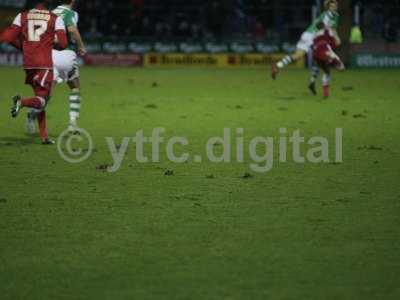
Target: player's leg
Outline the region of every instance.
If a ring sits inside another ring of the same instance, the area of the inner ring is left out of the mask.
[[[37,111],[31,108],[28,109],[26,124],[26,133],[30,135],[36,134],[37,133],[35,121],[37,118]]]
[[[53,50],[52,57],[53,55],[53,62],[54,66],[53,71],[53,80],[57,83],[62,83],[66,81],[68,72],[68,71],[63,70],[66,69],[62,63],[63,59],[62,61],[61,51]],[[36,133],[36,122],[38,119],[38,115],[40,112],[40,110],[36,110],[32,108],[28,109],[26,124],[26,133],[30,135],[32,135]]]
[[[295,53],[292,55],[287,55],[282,59],[278,62],[272,66],[272,71],[271,75],[274,80],[278,77],[277,76],[281,69],[282,69],[297,61],[303,57],[304,57],[307,52],[301,49],[297,49]]]
[[[11,114],[13,118],[16,118],[23,107],[35,109],[40,110],[45,107],[46,101],[46,99],[40,96],[37,96],[29,98],[22,98],[22,97],[18,95],[13,97],[13,104],[11,110]]]
[[[34,91],[35,96],[30,98],[26,98],[22,99],[20,96],[15,96],[13,99],[13,106],[11,112],[13,117],[17,116],[21,108],[25,107],[32,109],[32,112],[36,113],[39,125],[39,132],[41,140],[43,144],[53,144],[54,142],[50,141],[48,135],[46,121],[46,117],[45,108],[47,104],[50,99],[53,81],[53,70],[27,70],[26,83],[31,85]]]
[[[37,119],[39,131],[39,135],[41,139],[43,145],[51,145],[56,143],[50,139],[48,134],[46,118],[46,111],[45,106],[42,110],[38,111],[37,112]],[[46,98],[46,105],[50,100],[50,96],[49,96],[47,97]]]
[[[42,95],[37,95],[36,92],[34,97],[27,98],[23,98],[18,95],[13,97],[13,105],[11,109],[11,114],[13,118],[17,117],[20,111],[23,107],[41,110],[45,105],[46,101]],[[25,70],[26,74],[26,78],[25,83],[31,86],[35,90],[36,85],[45,84],[47,77],[53,76],[50,74],[51,70]]]
[[[53,76],[54,84],[58,83],[60,84],[67,81],[68,77],[68,71],[69,73],[68,67],[63,55],[62,56],[62,51],[52,50],[53,66]],[[38,115],[41,111],[30,108],[28,111],[26,123],[26,132],[31,135],[36,133],[36,122],[38,119]]]
[[[34,86],[35,95],[38,95],[38,97],[42,97],[45,101],[45,103],[41,109],[39,110],[34,111],[37,115],[37,119],[40,137],[43,145],[50,145],[55,143],[49,139],[48,131],[47,128],[46,115],[46,111],[45,109],[51,97],[52,83],[52,77],[50,82],[50,79],[49,81],[45,86],[39,85]]]
[[[46,110],[44,109],[41,111],[40,111],[37,117],[38,121],[39,130],[39,134],[43,145],[51,145],[55,144],[55,142],[49,139],[47,128],[46,117]]]
[[[80,78],[79,66],[77,60],[77,56],[75,52],[70,50],[66,50],[62,51],[53,51],[53,60],[56,73],[57,73],[56,80],[58,83],[65,82],[67,83],[70,89],[69,102],[69,131],[73,133],[77,132],[78,128],[77,120],[79,119],[80,115],[81,98],[80,89],[80,83],[79,76]]]
[[[318,79],[320,71],[320,68],[318,64],[315,60],[313,60],[313,64],[311,68],[311,75],[309,87],[310,91],[314,94],[312,95],[317,95],[316,86],[316,80]]]
[[[343,62],[342,62],[340,58],[335,52],[331,51],[329,54],[330,59],[332,67],[333,67],[339,71],[343,71],[345,70],[345,66]]]
[[[15,96],[13,99],[12,117],[17,117],[19,112],[22,107],[30,108],[30,113],[34,121],[37,117],[39,128],[39,133],[42,143],[46,145],[51,144],[55,143],[49,140],[47,129],[46,120],[46,116],[45,107],[50,98],[48,97],[37,96],[30,98],[25,98],[23,99],[19,96]],[[38,94],[43,95],[43,92]]]
[[[297,61],[301,59],[307,54],[311,47],[313,43],[313,41],[314,35],[311,33],[305,32],[298,43],[296,48],[297,48],[296,52],[292,55],[287,55],[281,60],[275,64],[273,65],[271,74],[273,79],[277,79],[276,78],[280,70],[286,67],[292,63]]]
[[[282,60],[277,63],[277,67],[280,69],[284,68],[292,63],[298,61],[308,52],[303,49],[297,49],[295,53],[291,55],[286,55]]]
[[[17,117],[19,113],[22,108],[22,99],[20,95],[15,95],[12,99],[11,115],[14,119],[15,118]]]
[[[324,74],[323,75],[322,80],[323,88],[323,92],[324,98],[328,98],[330,95],[330,87],[331,75],[331,71],[329,66],[324,66],[323,69]]]
[[[81,103],[80,82],[79,75],[68,81],[68,87],[69,85],[71,91],[69,97],[69,101],[70,111],[69,116],[70,118],[69,131],[73,133],[77,132],[79,128],[78,125],[78,120],[80,116]]]
[[[323,89],[324,97],[327,98],[329,97],[330,93],[331,70],[332,67],[335,68],[340,71],[344,71],[345,67],[343,63],[339,57],[333,50],[329,49],[330,50],[326,52],[327,58],[327,63],[325,64],[324,71],[323,80],[322,78],[323,84]]]

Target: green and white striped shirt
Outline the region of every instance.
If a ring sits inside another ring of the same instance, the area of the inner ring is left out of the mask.
[[[77,12],[65,6],[62,6],[62,5],[57,7],[57,8],[53,10],[53,13],[62,18],[65,24],[65,25],[68,30],[68,27],[73,26],[77,27],[79,19],[79,16]],[[71,50],[76,51],[76,43],[73,39],[71,35],[67,30],[68,44],[68,45],[67,49]]]
[[[325,11],[307,28],[306,32],[312,33],[316,33],[318,31],[317,26],[320,22],[322,22],[328,27],[335,29],[338,27],[340,18],[338,13],[330,11]]]

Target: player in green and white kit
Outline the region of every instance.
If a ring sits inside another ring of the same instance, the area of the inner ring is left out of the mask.
[[[307,29],[302,35],[300,40],[297,45],[297,51],[292,55],[287,55],[280,61],[272,66],[272,78],[275,80],[280,70],[284,68],[293,62],[297,61],[303,57],[311,50],[316,32],[318,31],[317,26],[321,22],[325,24],[325,26],[332,29],[335,33],[337,35],[336,31],[339,23],[338,4],[337,0],[326,0],[324,4],[325,10]]]
[[[70,110],[70,117],[69,132],[77,132],[78,127],[77,122],[80,115],[81,96],[80,93],[80,79],[79,68],[77,60],[77,54],[83,57],[86,53],[86,49],[78,28],[78,23],[79,17],[77,12],[73,10],[75,0],[63,0],[61,5],[52,11],[57,15],[62,17],[66,25],[69,44],[68,49],[61,51],[53,50],[53,57],[56,82],[66,82],[72,91],[69,96]]]
[[[69,131],[72,133],[77,133],[79,128],[78,129],[77,121],[80,115],[81,96],[80,93],[80,79],[79,68],[77,59],[77,55],[84,56],[86,53],[86,49],[78,28],[78,22],[79,18],[78,13],[73,10],[75,0],[62,0],[62,5],[58,6],[53,12],[54,13],[62,18],[65,24],[67,30],[68,46],[66,50],[61,51],[53,50],[54,76],[55,83],[67,83],[71,91],[69,97],[70,115]],[[35,117],[33,113],[28,115],[27,129],[28,133],[34,133],[36,128],[33,121]]]

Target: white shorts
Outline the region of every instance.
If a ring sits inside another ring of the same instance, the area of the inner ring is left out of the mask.
[[[301,38],[296,47],[299,50],[301,50],[307,53],[310,51],[314,41],[315,34],[308,32],[304,32],[301,37]]]
[[[54,80],[58,83],[68,82],[80,77],[79,76],[79,67],[76,53],[71,50],[65,50],[61,51],[53,50],[52,54],[53,58],[54,68]]]

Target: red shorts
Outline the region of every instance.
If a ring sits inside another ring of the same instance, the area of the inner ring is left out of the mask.
[[[25,70],[26,74],[26,78],[25,83],[32,86],[36,96],[45,97],[49,97],[51,94],[51,92],[53,84],[53,70],[47,69],[27,69]]]
[[[330,67],[341,68],[343,64],[342,63],[340,59],[333,50],[328,47],[319,47],[314,50],[314,54],[313,55],[315,60],[319,66],[324,67]]]

